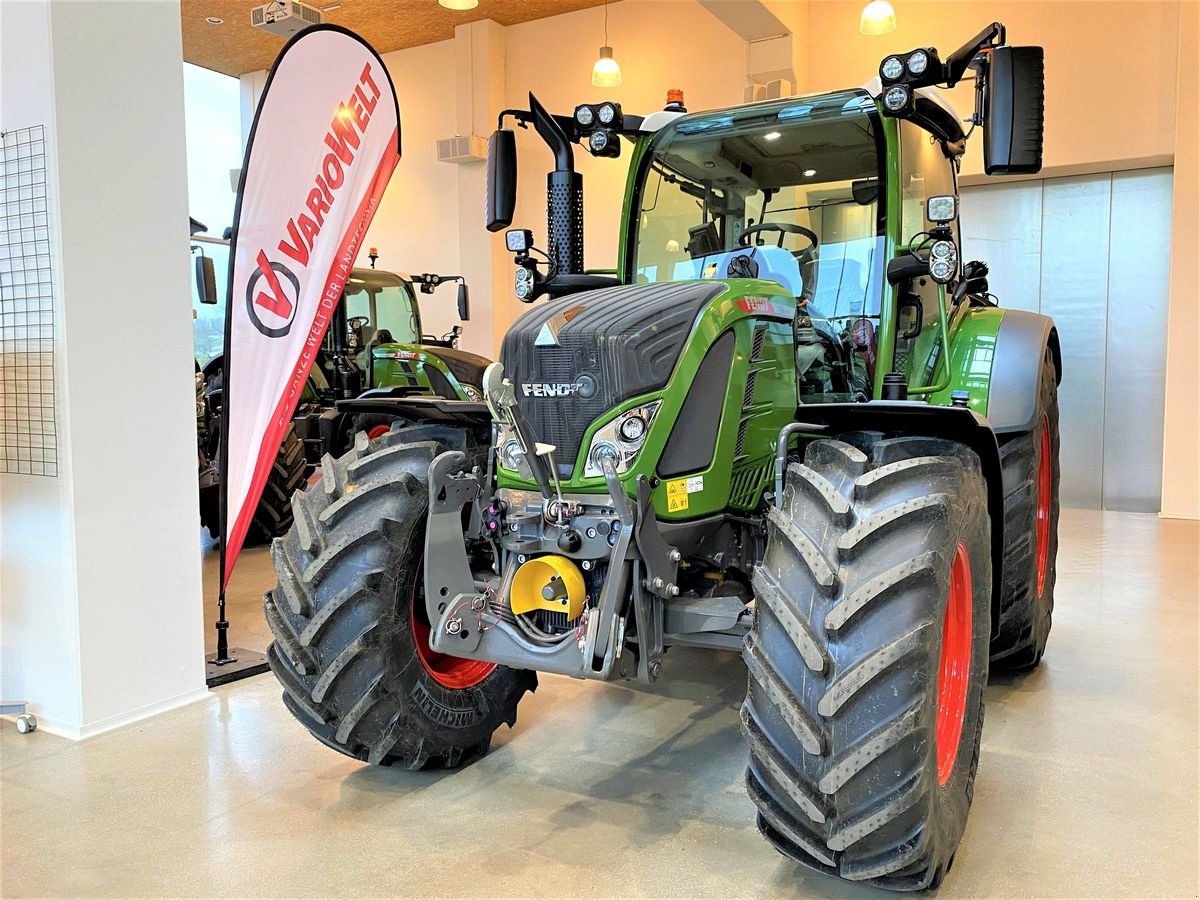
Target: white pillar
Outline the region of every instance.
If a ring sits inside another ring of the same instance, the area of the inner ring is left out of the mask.
[[[195,439],[182,60],[178,4],[166,2],[3,3],[0,20],[0,130],[46,126],[50,232],[57,331],[54,345],[58,443],[58,477],[0,474],[0,696],[29,700],[43,727],[71,737],[86,737],[204,696],[203,633],[195,460]]]
[[[472,322],[464,331],[464,348],[497,359],[501,339],[509,324],[508,316],[499,312],[505,309],[503,295],[496,295],[496,286],[503,283],[511,291],[512,258],[504,249],[503,238],[485,231],[483,200],[485,193],[486,165],[481,162],[457,165],[457,198],[461,270],[471,288]],[[456,76],[456,129],[459,134],[489,136],[496,127],[497,116],[504,107],[506,66],[505,28],[491,20],[482,20],[455,28]]]

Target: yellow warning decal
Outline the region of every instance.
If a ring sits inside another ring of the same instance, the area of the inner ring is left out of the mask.
[[[668,512],[675,512],[689,509],[689,494],[698,492],[703,490],[703,476],[694,476],[690,478],[685,478],[667,482],[667,492]]]
[[[686,478],[667,482],[667,504],[669,512],[676,512],[688,509],[688,497],[687,484],[688,480]]]

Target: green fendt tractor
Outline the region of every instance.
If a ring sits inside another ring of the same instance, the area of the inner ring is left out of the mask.
[[[998,23],[943,60],[932,47],[885,58],[878,82],[865,88],[687,115],[676,93],[665,111],[636,118],[612,103],[579,105],[571,115],[551,115],[536,101],[500,116],[534,128],[551,150],[547,253],[533,250],[530,231],[508,231],[520,299],[549,298],[516,321],[484,380],[485,403],[399,398],[394,411],[410,423],[323,461],[321,482],[295,498],[296,526],[274,546],[278,584],[264,599],[275,641],[268,654],[288,708],[324,744],[368,763],[453,767],[486,750],[494,729],[515,723],[518,703],[540,671],[598,680],[667,678],[671,646],[741,651],[750,675],[741,717],[751,756],[746,781],[762,833],[783,853],[821,871],[898,890],[937,886],[952,863],[972,800],[989,666],[1034,667],[1046,646],[1054,590],[1058,493],[1058,336],[1049,318],[997,307],[983,262],[959,262],[956,173],[967,140],[959,119],[935,90],[974,70],[986,170],[991,174],[1038,171],[1042,144],[1042,48],[1007,46]],[[616,276],[586,272],[582,252],[582,178],[572,167],[576,142],[598,156],[618,156],[623,138],[632,145]],[[490,140],[488,228],[510,225],[516,173],[514,132],[501,128]]]
[[[293,523],[291,497],[305,483],[325,452],[341,453],[348,449],[357,429],[376,436],[390,429],[396,415],[374,408],[374,399],[417,395],[479,401],[483,375],[489,360],[457,348],[461,325],[439,338],[424,334],[414,285],[427,295],[446,283],[458,282],[458,318],[469,320],[469,298],[463,277],[432,274],[409,275],[374,269],[377,253],[371,248],[372,267],[353,269],[290,426],[285,435],[247,536],[254,544],[285,534]],[[229,241],[197,234],[205,228],[193,218],[191,242],[196,264],[193,306],[196,363],[198,456],[202,523],[215,536],[219,522],[219,460],[225,308],[221,296],[228,281]]]

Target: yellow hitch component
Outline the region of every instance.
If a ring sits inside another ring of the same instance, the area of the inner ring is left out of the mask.
[[[538,609],[567,614],[567,621],[574,621],[582,614],[586,590],[582,574],[572,560],[556,555],[549,555],[527,560],[517,571],[512,582],[510,604],[514,614],[525,614]]]

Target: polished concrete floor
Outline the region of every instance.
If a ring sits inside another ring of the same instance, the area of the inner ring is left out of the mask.
[[[807,872],[774,852],[757,834],[742,783],[745,752],[736,722],[746,676],[736,655],[672,652],[663,682],[652,690],[544,677],[538,694],[523,701],[516,729],[498,733],[491,755],[458,773],[415,773],[367,768],[318,745],[286,713],[271,675],[215,690],[204,702],[77,744],[41,732],[20,737],[8,720],[0,724],[0,895],[7,896],[709,896],[850,897],[876,892]],[[1197,643],[1200,525],[1125,514],[1066,511],[1063,517],[1057,611],[1050,649],[1041,669],[1021,679],[992,679],[973,814],[955,867],[939,894],[945,897],[1196,897],[1198,890]],[[238,642],[252,644],[249,622],[271,575],[261,550],[239,572]]]

